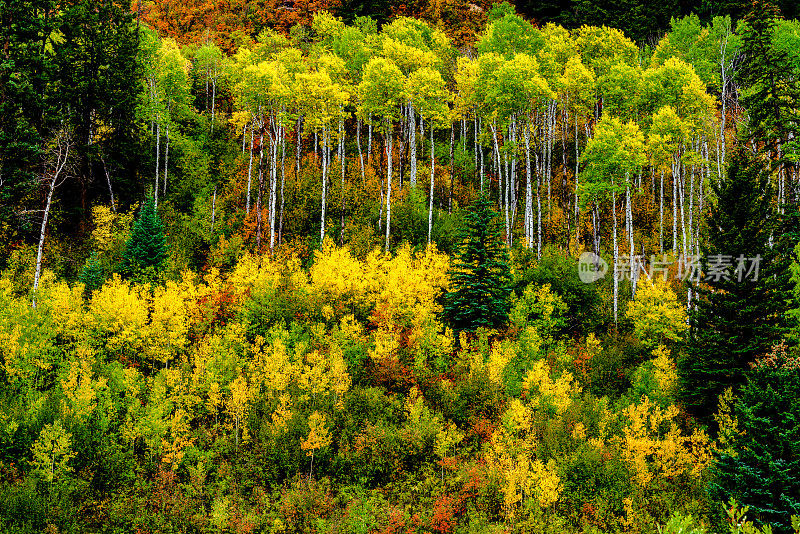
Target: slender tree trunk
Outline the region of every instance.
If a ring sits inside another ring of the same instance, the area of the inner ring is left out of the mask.
[[[166,126],[166,139],[164,161],[164,173],[163,190],[162,192],[165,197],[166,194],[167,183],[168,177],[168,162],[170,141],[169,132],[169,120]]]
[[[155,178],[154,200],[154,204],[157,209],[158,206],[158,196],[160,181],[160,169],[159,165],[160,149],[160,124],[157,119],[156,124],[156,147]]]
[[[340,245],[344,245],[345,221],[345,169],[345,135],[343,119],[340,119],[339,126],[339,136],[338,155],[341,168],[341,189],[340,187],[341,203],[340,205],[341,217]]]
[[[103,156],[101,156],[101,161],[103,165],[104,171],[107,181],[108,189],[109,187],[110,200],[112,212],[116,213],[115,199],[112,187],[112,183],[105,160]]]
[[[532,179],[531,172],[530,149],[530,125],[526,123],[524,132],[525,144],[526,172],[525,229],[526,243],[528,248],[532,248],[533,244],[533,226],[532,221],[533,217],[532,208]]]
[[[321,224],[320,243],[324,242],[325,232],[326,201],[327,185],[327,176],[328,166],[327,153],[328,149],[327,134],[327,126],[323,126],[322,137],[322,181],[321,204]]]
[[[430,177],[429,203],[428,230],[428,238],[427,242],[430,246],[432,232],[433,210],[434,185],[435,181],[435,165],[434,142],[434,136],[433,121],[431,121],[431,127],[430,142],[431,146],[430,163],[431,168]]]
[[[612,185],[612,208],[613,230],[613,265],[614,269],[613,284],[613,310],[615,325],[617,324],[618,316],[618,255],[617,232],[616,201],[616,194]]]
[[[372,117],[371,113],[368,118],[368,136],[367,159],[367,163],[371,165],[372,159],[372,134],[373,132]]]
[[[415,111],[413,105],[409,102],[408,109],[409,107],[409,123],[408,128],[409,138],[410,182],[412,188],[416,187],[417,181],[417,158],[416,135],[416,120]]]
[[[40,280],[44,241],[46,233],[46,228],[49,216],[49,212],[51,207],[53,194],[59,178],[64,170],[69,156],[69,142],[65,137],[59,140],[59,145],[56,149],[56,159],[51,178],[50,178],[47,198],[40,230],[40,235],[37,250],[37,256],[35,268],[33,290],[32,307],[36,308],[36,295]]]
[[[364,159],[362,151],[360,136],[362,123],[361,119],[357,119],[357,126],[356,130],[357,136],[357,146],[359,155],[361,175],[362,175],[362,180],[363,184],[366,184],[365,174]]]
[[[452,202],[454,182],[454,147],[455,131],[454,124],[451,124],[450,149],[450,183],[448,199],[448,213],[452,213]]]
[[[213,237],[213,233],[215,221],[215,211],[216,199],[217,187],[215,183],[213,191],[212,203],[211,226],[210,232]]]
[[[263,159],[264,151],[263,147],[264,137],[263,126],[262,124],[260,135],[259,160],[258,169],[258,191],[256,205],[256,248],[260,253],[261,239],[263,187]]]
[[[660,194],[659,213],[660,217],[659,236],[660,254],[664,254],[664,173],[662,169],[660,172]]]
[[[295,181],[297,181],[299,177],[300,169],[302,146],[302,123],[303,119],[301,115],[297,120],[296,125],[296,141],[295,164]]]
[[[250,215],[249,214],[251,201],[251,178],[253,161],[254,137],[254,133],[255,127],[251,128],[250,149],[249,161],[248,170],[247,191],[246,198],[246,214]]]
[[[392,175],[392,126],[390,121],[387,125],[386,145],[387,151],[387,180],[386,203],[386,230],[385,248],[386,252],[389,253],[390,235],[391,211],[391,197]]]
[[[281,144],[281,187],[280,194],[281,198],[280,209],[280,215],[278,227],[278,245],[282,245],[282,236],[284,215],[285,199],[284,193],[286,169],[285,167],[286,145],[286,134],[285,129],[282,129]]]
[[[277,129],[273,127],[274,137],[271,138],[271,144],[272,162],[270,185],[270,206],[269,213],[270,235],[270,256],[273,256],[276,238],[276,230],[275,226],[276,216],[277,192],[277,168],[279,141],[281,136],[282,126],[278,124]],[[272,121],[276,121],[275,116]]]

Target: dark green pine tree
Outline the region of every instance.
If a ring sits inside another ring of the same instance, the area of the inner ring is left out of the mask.
[[[786,51],[779,49],[774,42],[776,25],[781,16],[778,7],[768,0],[753,0],[750,10],[745,16],[741,32],[742,43],[741,48],[742,63],[737,70],[737,77],[741,87],[740,101],[747,111],[749,134],[767,150],[776,150],[787,142],[792,136],[797,137],[800,120],[800,111],[797,106],[800,101],[800,82],[797,78],[793,62]]]
[[[480,198],[465,214],[460,246],[451,269],[451,290],[443,296],[443,316],[446,321],[456,332],[467,331],[474,331],[480,327],[496,328],[506,323],[510,309],[511,281],[509,271],[509,257],[507,248],[501,237],[501,229],[497,223],[493,203],[486,198]]]
[[[732,443],[732,447],[717,454],[716,461],[712,466],[711,493],[715,499],[726,502],[733,498],[743,505],[749,507],[749,516],[763,525],[771,524],[775,533],[791,533],[791,515],[800,515],[800,406],[800,358],[787,358],[779,348],[770,356],[759,361],[748,374],[747,381],[741,390],[733,410],[738,426],[739,434]]]
[[[132,276],[145,272],[160,272],[167,257],[168,249],[162,223],[156,211],[154,202],[151,196],[143,206],[134,225],[124,253],[122,270],[125,275]]]
[[[691,326],[688,343],[678,364],[685,404],[700,421],[710,422],[720,394],[728,387],[739,388],[744,382],[745,372],[756,357],[766,354],[787,332],[791,322],[787,312],[794,307],[790,267],[794,241],[788,238],[781,220],[771,204],[772,194],[765,168],[753,155],[740,146],[733,152],[726,179],[713,187],[717,202],[712,207],[707,223],[707,235],[702,249],[704,281],[694,286],[694,305],[690,313]],[[755,266],[753,261],[739,262],[739,256],[748,259],[759,257],[758,273],[746,271]]]
[[[101,288],[105,280],[105,276],[103,269],[98,260],[96,252],[93,252],[87,260],[79,276],[79,281],[83,283],[85,287],[85,291],[90,295],[94,291]]]

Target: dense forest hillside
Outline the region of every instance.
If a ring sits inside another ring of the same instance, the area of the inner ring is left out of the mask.
[[[398,533],[537,532],[800,533],[800,177],[800,24],[795,3],[745,2],[391,2],[0,0],[0,531],[16,533],[319,532]]]

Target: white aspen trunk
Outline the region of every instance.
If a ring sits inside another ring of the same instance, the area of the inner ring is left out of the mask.
[[[578,124],[578,114],[576,111],[575,116],[575,181],[575,190],[574,201],[575,199],[574,213],[576,232],[575,236],[576,242],[576,247],[579,247],[580,243],[580,219],[579,196],[579,142],[578,137],[579,133]]]
[[[300,168],[302,147],[302,125],[303,117],[299,116],[296,122],[296,138],[295,161],[295,180],[297,180],[299,176],[300,172]]]
[[[526,174],[525,226],[525,234],[527,247],[530,249],[533,245],[532,204],[532,189],[530,151],[530,125],[526,122],[524,135],[525,139]]]
[[[285,201],[284,193],[285,179],[285,174],[286,138],[285,128],[281,128],[281,186],[280,193],[281,197],[279,222],[278,227],[278,245],[282,245],[282,234],[284,213]]]
[[[485,162],[483,150],[482,146],[478,145],[478,149],[480,153],[480,189],[482,195],[484,191],[485,169]],[[478,120],[478,124],[479,136],[482,131],[482,121],[480,117]]]
[[[389,252],[390,236],[391,210],[391,198],[392,176],[392,126],[390,121],[387,125],[386,147],[387,149],[387,179],[386,202],[386,220],[385,249],[387,253]]]
[[[255,127],[251,128],[250,149],[249,161],[248,170],[247,189],[246,198],[246,214],[250,215],[249,214],[250,210],[251,198],[251,180],[253,160],[254,138],[254,133]]]
[[[160,182],[160,169],[159,165],[160,151],[160,124],[157,119],[156,124],[156,151],[155,174],[154,204],[157,209],[158,206],[158,194]]]
[[[474,134],[473,137],[474,145],[473,143],[474,153],[474,160],[475,172],[478,173],[478,149],[479,151],[478,142],[478,125],[479,123],[477,117],[473,119],[473,130]]]
[[[448,201],[448,213],[451,214],[452,212],[452,198],[453,194],[454,174],[454,147],[455,131],[454,126],[455,125],[451,124],[450,149],[450,183]]]
[[[552,222],[551,186],[552,168],[552,152],[554,136],[556,101],[552,100],[548,105],[546,146],[547,148],[546,168],[547,188],[548,221]]]
[[[101,161],[103,165],[105,175],[107,180],[107,184],[109,189],[111,206],[112,212],[116,213],[115,199],[113,191],[111,179],[107,167],[105,160],[103,156],[101,156]]]
[[[613,274],[613,309],[615,326],[618,321],[618,287],[619,283],[618,276],[618,255],[617,232],[616,201],[616,193],[613,187],[613,181],[612,184],[612,209],[613,231]]]
[[[211,223],[211,227],[210,231],[212,236],[213,236],[213,232],[215,221],[215,212],[216,198],[217,188],[216,183],[213,190],[212,205]]]
[[[211,109],[211,132],[213,133],[215,117],[215,108],[216,86],[216,71],[215,76],[212,80],[212,86]]]
[[[633,199],[632,198],[630,184],[629,181],[626,185],[626,217],[629,235],[630,262],[631,270],[632,292],[632,298],[635,298],[637,283],[638,272],[637,265],[635,258],[634,229],[633,225],[632,206]]]
[[[169,132],[169,121],[167,121],[166,134],[166,139],[164,161],[164,174],[163,189],[162,193],[165,197],[166,193],[168,174],[168,162],[170,141]]]
[[[40,230],[40,235],[37,250],[37,256],[35,268],[33,290],[32,307],[36,308],[36,293],[38,289],[40,280],[43,251],[43,246],[46,233],[46,227],[52,202],[52,197],[58,180],[66,165],[69,155],[69,143],[67,139],[60,139],[57,149],[55,167],[54,165],[53,174],[50,180],[47,198]]]
[[[409,113],[408,122],[409,148],[410,170],[410,184],[412,188],[416,187],[417,179],[417,160],[416,137],[416,124],[415,111],[413,106],[409,101],[408,109]]]
[[[256,205],[256,247],[260,250],[262,218],[263,183],[263,152],[264,154],[263,145],[264,139],[263,124],[260,123],[261,130],[260,135],[259,161],[258,176],[258,191]]]
[[[659,234],[660,254],[664,254],[664,186],[664,173],[662,169],[660,172],[660,196],[659,211],[660,219]]]
[[[327,168],[327,126],[323,126],[322,141],[322,181],[321,204],[321,220],[320,241],[321,245],[325,236],[325,220],[326,212]],[[315,145],[316,143],[317,135],[315,131]]]
[[[365,178],[365,174],[364,159],[361,145],[360,136],[362,123],[361,119],[357,119],[357,126],[356,130],[357,136],[357,146],[359,155],[361,175],[362,177],[362,182],[364,183],[366,182]]]
[[[673,253],[678,250],[677,239],[677,219],[678,209],[677,205],[678,201],[677,182],[679,178],[679,166],[677,162],[677,156],[673,156],[672,170],[673,192],[673,196],[672,200],[673,208],[672,226],[673,240],[672,249]]]
[[[428,224],[428,238],[427,242],[430,246],[432,231],[433,209],[434,188],[435,178],[435,165],[434,142],[433,120],[431,126],[430,145],[431,143],[430,165],[431,169],[430,176],[429,205]]]
[[[341,168],[340,209],[341,226],[340,231],[340,245],[344,245],[345,216],[344,218],[345,200],[345,164],[346,162],[344,153],[345,151],[345,136],[343,119],[340,119],[339,124],[339,135],[338,156]]]
[[[541,259],[542,239],[542,214],[541,191],[541,176],[538,172],[536,177],[537,181],[536,187],[537,207],[537,259]]]
[[[276,215],[277,193],[277,162],[278,150],[281,126],[279,125],[276,131],[273,126],[274,137],[271,137],[271,152],[272,156],[271,167],[270,194],[269,225],[270,223],[270,256],[273,256],[276,237],[276,231],[275,227]],[[272,121],[276,121],[275,116]]]
[[[372,117],[371,113],[368,118],[368,136],[367,159],[367,163],[370,164],[372,160],[372,134],[373,132]]]
[[[682,167],[681,180],[679,180],[680,211],[682,239],[682,252],[685,258],[687,254],[687,237],[686,228],[685,205],[685,166]]]

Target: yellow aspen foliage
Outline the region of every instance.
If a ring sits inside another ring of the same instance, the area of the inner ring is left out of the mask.
[[[567,309],[567,305],[560,296],[552,291],[549,284],[538,286],[531,284],[525,288],[523,294],[514,304],[509,316],[510,321],[521,330],[534,329],[543,340],[550,342],[556,330],[563,322],[562,318]]]
[[[371,283],[371,289],[374,294],[370,300],[380,310],[384,319],[394,322],[398,317],[411,313],[415,316],[429,317],[438,312],[440,307],[434,300],[448,284],[447,271],[449,267],[449,260],[447,256],[438,252],[434,246],[427,247],[425,251],[415,255],[411,253],[410,245],[406,244],[399,249],[394,257],[390,259],[385,255],[372,254],[368,256],[366,269]]]
[[[61,381],[61,385],[65,398],[62,402],[62,413],[67,416],[75,417],[80,420],[88,418],[95,410],[99,393],[106,389],[107,379],[103,377],[95,377],[92,371],[92,364],[94,360],[93,350],[83,344],[76,349],[76,358],[70,361],[67,373]]]
[[[715,447],[717,450],[733,456],[737,454],[735,446],[735,442],[742,433],[738,425],[738,421],[733,412],[733,408],[735,400],[732,389],[729,386],[718,398],[718,411],[713,416],[719,428],[718,438]]]
[[[534,499],[540,508],[545,508],[557,502],[563,490],[563,485],[557,471],[557,467],[553,459],[545,463],[535,457],[536,443],[531,431],[531,413],[519,400],[513,399],[503,416],[503,426],[493,434],[486,454],[487,464],[490,469],[499,479],[504,501],[502,506],[508,519],[514,516],[518,507],[530,498]]]
[[[59,419],[55,423],[46,425],[40,433],[38,438],[32,447],[32,462],[33,472],[38,479],[51,483],[73,471],[72,467],[67,464],[77,455],[72,449],[71,434],[64,429]]]
[[[95,292],[91,301],[87,318],[88,325],[93,331],[98,342],[102,342],[108,351],[134,357],[142,353],[145,347],[145,334],[148,317],[148,302],[139,289],[122,280],[116,273],[100,290]]]
[[[516,356],[517,348],[516,344],[509,340],[505,340],[501,342],[495,342],[492,347],[486,367],[487,373],[492,382],[498,385],[502,385],[502,381],[503,373],[508,363]]]
[[[445,428],[442,428],[437,434],[434,449],[435,452],[443,461],[447,456],[464,438],[465,434],[459,430],[457,426],[452,422],[448,422]]]
[[[77,340],[85,338],[86,330],[84,324],[85,312],[83,304],[83,284],[77,284],[71,288],[64,282],[56,282],[45,290],[38,300],[38,305],[46,307],[50,314],[58,334],[69,339]]]
[[[293,379],[299,375],[299,367],[293,362],[285,343],[281,337],[276,337],[270,345],[266,345],[262,337],[258,335],[251,349],[253,354],[252,359],[253,364],[251,377],[254,386],[258,385],[263,393],[276,397],[286,390]]]
[[[168,281],[165,286],[156,288],[152,296],[150,322],[146,327],[147,347],[146,353],[149,357],[165,366],[187,347],[189,326],[188,305],[193,302],[192,291],[188,284],[192,283],[184,279],[184,283],[178,284],[172,281]]]
[[[312,291],[328,302],[335,302],[353,311],[355,307],[365,304],[368,292],[367,280],[364,271],[364,265],[352,255],[347,247],[337,247],[331,239],[326,239],[323,243],[321,250],[315,252],[315,258],[314,263],[309,272]]]
[[[292,397],[288,394],[282,394],[280,397],[278,406],[271,416],[271,422],[273,430],[276,434],[280,434],[285,430],[287,423],[291,420],[292,416],[291,408],[293,407]]]
[[[238,449],[240,437],[245,442],[249,439],[249,433],[246,418],[249,410],[250,390],[246,377],[240,374],[230,385],[230,394],[226,397],[225,408],[230,418],[230,425],[235,433],[235,444]]]
[[[414,349],[415,363],[418,368],[422,368],[425,362],[435,362],[440,359],[447,358],[452,353],[454,342],[452,330],[443,326],[434,316],[422,310],[414,311],[412,322],[412,327],[408,337],[408,345]]]
[[[636,299],[628,303],[626,315],[634,324],[634,335],[644,344],[649,347],[654,347],[659,344],[668,341],[679,341],[682,335],[688,328],[686,310],[678,301],[676,293],[671,289],[667,281],[662,278],[658,277],[654,280],[647,278],[642,280],[637,290]]]
[[[313,456],[314,452],[322,448],[329,446],[332,440],[331,434],[327,427],[327,423],[325,415],[318,411],[314,411],[309,418],[309,433],[306,439],[301,442],[301,448],[306,451],[308,456]]]
[[[347,365],[344,359],[343,353],[339,345],[332,343],[327,357],[328,371],[330,382],[330,386],[335,396],[335,404],[338,409],[344,409],[344,394],[351,388],[352,380],[347,370]]]
[[[678,410],[674,405],[663,409],[644,396],[640,403],[630,405],[622,413],[627,422],[623,429],[623,435],[618,439],[623,457],[634,475],[635,480],[639,487],[646,489],[655,476],[670,478],[682,475],[698,478],[711,460],[711,445],[707,435],[702,431],[697,430],[689,436],[683,434],[677,423]]]
[[[564,371],[555,380],[551,378],[551,369],[544,360],[537,360],[528,372],[523,382],[523,389],[529,393],[530,398],[537,399],[540,406],[552,408],[556,414],[561,414],[568,408],[572,401],[572,397],[580,394],[582,388],[575,382],[571,373]]]
[[[169,420],[169,435],[163,439],[162,448],[163,453],[162,462],[170,467],[170,470],[174,470],[180,463],[183,458],[185,449],[194,444],[194,439],[191,435],[190,423],[188,414],[182,408],[178,408]]]
[[[116,213],[111,210],[109,206],[99,205],[92,207],[92,219],[93,227],[91,235],[92,246],[101,253],[105,253],[111,251],[119,246],[126,241],[131,228],[138,205],[134,204],[127,213]]]
[[[677,385],[678,377],[676,365],[670,354],[670,350],[660,343],[653,352],[654,357],[652,361],[655,372],[655,377],[661,391],[666,395],[672,395]]]
[[[276,282],[285,277],[289,277],[294,287],[307,287],[307,277],[302,268],[300,259],[295,254],[280,261],[271,259],[266,255],[257,255],[246,253],[237,263],[234,269],[227,278],[227,282],[240,297],[257,284],[267,282]]]
[[[395,355],[400,346],[397,336],[393,331],[385,327],[379,327],[374,334],[374,347],[369,349],[368,355],[374,362],[379,363],[388,359]]]

